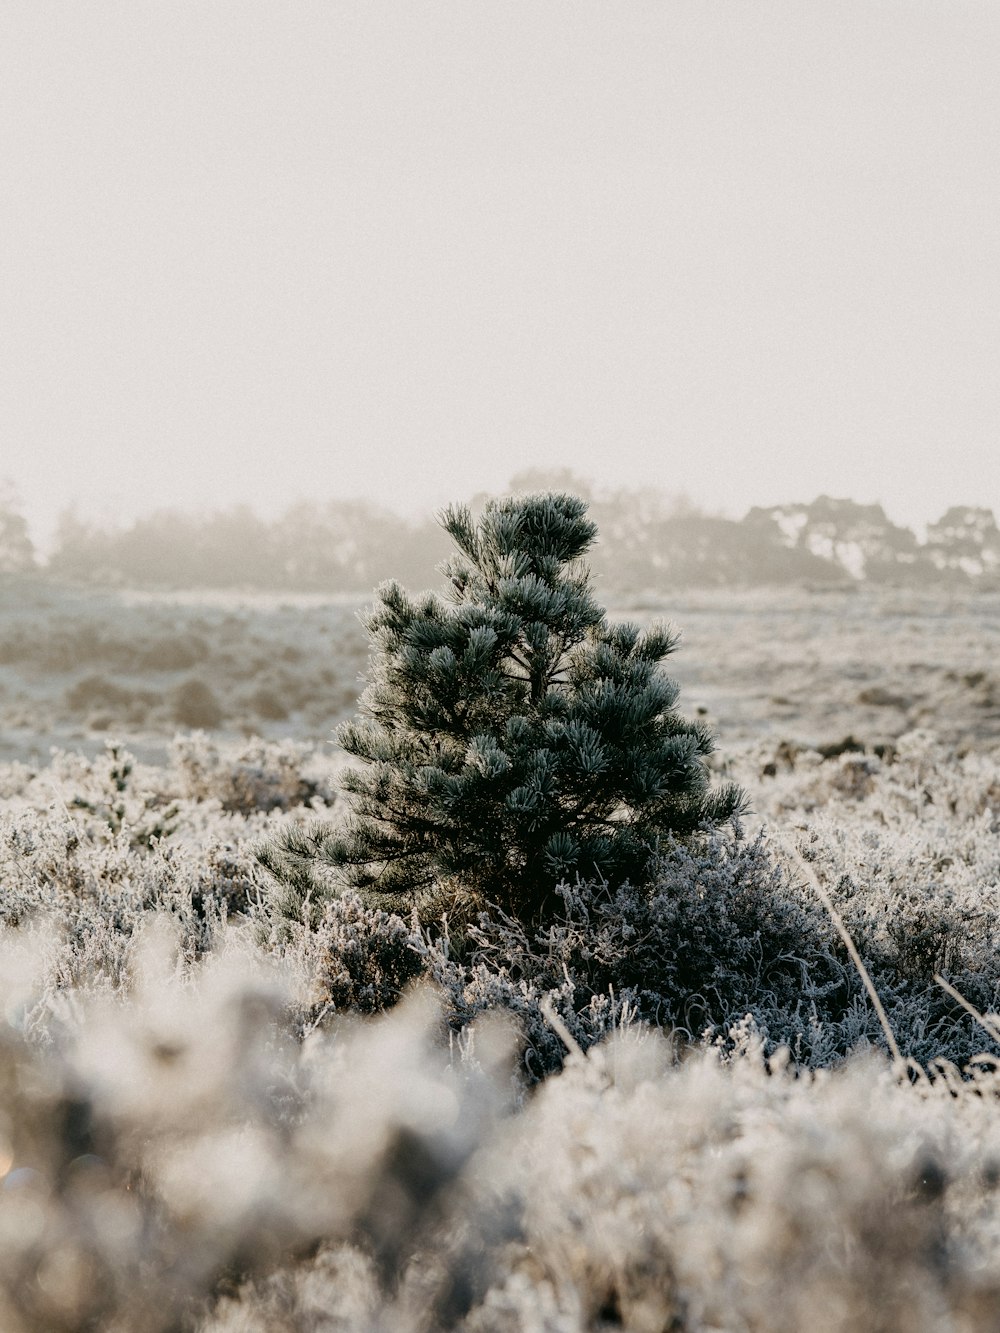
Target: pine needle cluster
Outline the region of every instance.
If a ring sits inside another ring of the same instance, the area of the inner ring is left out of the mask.
[[[660,666],[678,640],[666,625],[611,624],[593,596],[584,556],[597,535],[584,501],[570,494],[546,493],[488,502],[477,521],[465,506],[448,507],[440,521],[458,549],[442,567],[448,591],[410,597],[397,582],[384,583],[364,620],[373,645],[360,718],[340,728],[339,743],[364,766],[347,770],[341,782],[351,813],[345,825],[294,828],[261,852],[261,859],[294,898],[321,893],[331,882],[397,908],[438,900],[492,903],[523,919],[539,919],[553,905],[555,884],[580,877],[618,883],[642,877],[661,837],[685,835],[731,819],[743,809],[743,792],[730,783],[711,790],[706,762],[714,743],[706,726],[682,719],[675,706],[679,688]]]

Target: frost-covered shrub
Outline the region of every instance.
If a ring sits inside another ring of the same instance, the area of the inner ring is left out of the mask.
[[[138,857],[126,831],[97,837],[70,818],[59,820],[26,811],[17,816],[0,815],[0,874],[5,890],[0,903],[0,921],[7,925],[36,924],[50,931],[49,978],[53,986],[64,988],[85,984],[114,989],[127,988],[134,943],[152,912],[168,912],[176,927],[183,953],[192,959],[208,951],[231,910],[239,910],[230,866],[221,870],[217,853],[205,859],[196,848],[179,845],[153,847]]]
[[[832,807],[838,810],[847,823],[867,818],[889,826],[912,820],[925,824],[953,820],[963,823],[988,813],[992,825],[1000,821],[1000,765],[996,754],[942,742],[933,730],[919,729],[902,734],[890,745],[865,746],[858,740],[851,751],[838,748],[827,756],[817,750],[782,743],[755,747],[743,760],[748,769],[756,763],[765,770],[765,781],[755,783],[755,809],[759,814],[794,823],[790,817]]]
[[[135,756],[117,740],[108,740],[99,754],[90,760],[74,752],[54,751],[50,766],[40,774],[31,773],[21,792],[23,802],[35,809],[52,804],[68,816],[73,814],[97,841],[124,832],[132,847],[147,846],[167,836],[177,824],[178,806],[156,770],[136,765]]]
[[[995,928],[1000,908],[1000,764],[992,754],[957,753],[925,730],[900,736],[890,757],[844,755],[822,762],[817,754],[801,754],[757,793],[762,815],[770,818],[780,841],[793,839],[825,886],[869,968],[903,1053],[922,1063],[941,1055],[962,1064],[979,1050],[997,1050],[986,1035],[933,980],[940,972],[981,1011],[1000,1008],[1000,951]],[[862,761],[866,769],[863,788],[843,782],[844,773]]]
[[[448,940],[426,935],[422,948],[432,973],[445,990],[456,1027],[484,1009],[507,1009],[516,1016],[526,1037],[525,1068],[528,1078],[540,1078],[561,1067],[565,1053],[544,1010],[551,1003],[576,1043],[585,1050],[618,1027],[639,1022],[669,1031],[685,1042],[707,1038],[727,1041],[749,1015],[769,1052],[785,1045],[798,1067],[825,1067],[866,1046],[886,1049],[885,1035],[856,968],[813,889],[763,836],[743,843],[715,832],[700,847],[677,843],[662,850],[649,884],[613,888],[601,882],[559,887],[562,911],[536,932],[500,914],[485,915],[452,946]],[[845,898],[846,876],[836,886],[842,913],[885,1008],[902,1053],[922,1065],[941,1057],[961,1065],[983,1050],[997,1050],[987,1035],[933,979],[943,971],[960,993],[983,1011],[1000,1010],[1000,950],[989,910],[951,901],[932,907],[926,890],[886,895],[875,864],[871,885]]]
[[[394,1015],[392,1026],[339,1034],[337,1042],[292,1043],[283,1020],[289,989],[259,957],[233,946],[194,975],[179,967],[168,933],[152,929],[137,952],[133,995],[128,1003],[78,996],[58,1028],[59,1042],[39,1049],[20,1034],[20,1017],[42,1004],[30,942],[6,938],[0,990],[3,1011],[15,1020],[0,1030],[0,1173],[6,1178],[0,1196],[0,1324],[7,1333],[55,1333],[95,1326],[112,1333],[195,1329],[224,1292],[324,1248],[362,1247],[373,1272],[372,1298],[391,1307],[399,1275],[419,1247],[434,1246],[468,1156],[487,1131],[498,1096],[474,1067],[449,1070],[446,1053],[434,1051],[435,1022],[420,1001]],[[50,1012],[59,1015],[58,997],[50,998]]]
[[[918,831],[909,820],[902,826],[857,828],[824,811],[812,817],[802,851],[831,893],[849,931],[869,969],[903,1053],[923,1064],[940,1055],[962,1064],[982,1049],[996,1050],[979,1027],[934,983],[935,974],[941,974],[981,1011],[1000,1009],[1000,946],[995,928],[1000,906],[1000,839],[983,816],[965,826],[949,823],[950,844],[941,844],[940,829]]]
[[[817,906],[796,890],[760,838],[750,842],[716,831],[707,831],[703,842],[666,842],[653,865],[649,881],[638,885],[583,882],[558,887],[561,908],[544,927],[533,930],[511,918],[484,913],[457,949],[429,936],[424,947],[435,978],[445,987],[457,1021],[465,1021],[486,1008],[506,1008],[517,1015],[527,1034],[527,1072],[535,1078],[561,1066],[565,1053],[543,1010],[552,1003],[576,1042],[585,1049],[617,1027],[638,1021],[668,1030],[690,1042],[707,1030],[719,1031],[753,1013],[764,1027],[775,1029],[774,1044],[789,1039],[791,1027],[818,1013],[828,1015],[849,1000],[853,984],[835,955],[833,932]]]
[[[211,948],[221,925],[231,917],[243,917],[255,911],[261,885],[250,845],[281,812],[249,808],[242,815],[223,810],[217,796],[192,797],[179,792],[176,772],[140,765],[120,744],[110,741],[94,760],[59,751],[40,773],[20,764],[4,770],[6,799],[0,810],[0,917],[6,924],[45,923],[52,932],[50,980],[61,987],[87,982],[115,989],[126,987],[134,940],[151,912],[168,913],[176,926],[184,955],[193,959]]]
[[[804,1330],[938,1330],[961,1318],[969,1328],[986,1328],[1000,1305],[995,1277],[976,1271],[997,1222],[993,1198],[974,1222],[963,1205],[981,1191],[984,1141],[957,1143],[961,1134],[984,1135],[992,1110],[970,1095],[953,1121],[940,1100],[894,1083],[883,1064],[861,1063],[824,1080],[787,1077],[779,1060],[765,1066],[750,1027],[740,1053],[728,1067],[702,1055],[670,1069],[656,1040],[637,1046],[621,1037],[547,1083],[488,1159],[499,1184],[520,1181],[522,1244],[509,1244],[507,1264],[470,1327],[515,1331],[533,1308],[545,1312],[540,1327],[572,1328]]]
[[[269,742],[254,738],[238,746],[219,746],[199,730],[191,734],[176,736],[170,747],[171,763],[178,776],[182,795],[198,801],[217,799],[224,810],[247,814],[253,812],[332,803],[334,795],[330,766],[316,765],[314,746],[289,741]]]
[[[345,896],[296,921],[262,910],[251,846],[304,809],[292,800],[302,777],[332,792],[328,762],[304,751],[285,761],[266,748],[250,763],[272,775],[243,809],[222,809],[243,746],[219,746],[192,767],[150,768],[113,743],[94,759],[58,753],[49,765],[0,767],[0,906],[0,1327],[11,1332],[300,1333],[306,1328],[396,1333],[713,1329],[992,1333],[1000,1322],[1000,1213],[996,1058],[964,1063],[991,1040],[927,975],[936,964],[981,1009],[995,1008],[991,927],[999,861],[994,759],[956,756],[926,738],[905,743],[860,798],[830,785],[821,805],[795,808],[794,783],[823,784],[839,760],[802,764],[761,789],[761,806],[781,787],[784,812],[762,839],[714,832],[703,846],[666,843],[645,888],[573,882],[543,929],[491,915],[451,940]],[[796,843],[840,910],[867,962],[903,1051],[928,1065],[899,1081],[877,1051],[883,1037],[862,986],[822,906],[782,849]],[[931,906],[949,925],[944,959],[919,934]]]
[[[289,960],[305,979],[307,1000],[302,1022],[307,1029],[322,1023],[334,1014],[377,1013],[395,1006],[408,984],[427,972],[423,943],[417,924],[364,903],[357,894],[345,894],[321,904],[305,923],[267,916],[260,922],[257,938],[278,957]]]
[[[660,1036],[631,1029],[578,1056],[528,1100],[511,1102],[508,1038],[485,1020],[456,1043],[442,1042],[442,1012],[428,993],[417,993],[387,1015],[291,1039],[288,1024],[306,976],[230,937],[201,965],[184,964],[166,928],[153,925],[138,944],[129,998],[102,998],[80,990],[68,1005],[47,991],[45,962],[30,935],[8,932],[0,952],[0,1235],[0,1326],[12,1333],[61,1333],[93,1326],[111,1333],[297,1333],[310,1328],[357,1333],[519,1333],[523,1330],[691,1329],[906,1333],[992,1333],[1000,1319],[1000,1216],[995,1125],[997,1072],[983,1066],[966,1085],[945,1070],[912,1086],[872,1058],[820,1076],[793,1074],[779,1053],[768,1062],[754,1023],[743,1023],[727,1045],[690,1053],[682,1061]],[[41,1046],[23,1031],[23,1017],[47,1005],[56,1038]]]

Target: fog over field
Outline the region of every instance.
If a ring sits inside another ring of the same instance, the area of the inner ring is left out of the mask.
[[[340,2],[7,0],[1,8],[0,374],[0,1333],[995,1333],[1000,1326],[1000,228],[1000,11],[968,0],[727,0]]]
[[[1000,97],[995,73],[1000,16],[975,0],[728,4],[630,3],[614,15],[597,2],[469,5],[302,1],[291,13],[264,0],[64,8],[49,0],[8,0],[0,17],[0,104],[8,134],[0,212],[5,372],[0,390],[0,477],[12,477],[41,539],[71,503],[88,519],[132,518],[165,506],[205,510],[245,503],[272,514],[303,498],[374,499],[411,515],[504,483],[523,467],[574,467],[608,486],[657,486],[724,514],[826,494],[882,503],[894,521],[918,527],[951,503],[1000,505],[1000,409],[997,388],[1000,174],[994,144]]]

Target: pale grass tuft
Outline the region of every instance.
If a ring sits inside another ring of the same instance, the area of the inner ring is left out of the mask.
[[[801,871],[827,911],[856,968],[874,1007],[896,1066],[904,1069],[905,1064],[881,1000],[854,942],[831,898],[820,882],[818,877],[796,848],[787,838],[779,837],[778,842]]]

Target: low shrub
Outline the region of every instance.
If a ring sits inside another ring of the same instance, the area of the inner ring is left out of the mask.
[[[171,691],[170,700],[173,719],[182,727],[194,729],[212,729],[218,727],[224,719],[224,711],[213,689],[200,678],[194,677],[179,684]]]
[[[66,693],[66,706],[74,712],[84,713],[92,709],[110,709],[117,713],[132,709],[137,705],[148,708],[157,701],[157,696],[149,691],[134,690],[104,676],[90,673],[74,684]]]
[[[166,672],[188,670],[206,660],[210,653],[208,642],[202,635],[182,631],[169,634],[162,634],[140,642],[136,649],[134,670],[139,671]]]
[[[196,731],[189,735],[176,736],[170,747],[170,763],[178,780],[181,796],[198,801],[217,800],[223,810],[246,815],[259,811],[284,810],[316,804],[323,808],[334,799],[330,774],[315,763],[313,746],[290,741],[270,742],[254,738],[236,746],[219,747],[203,732]]]

